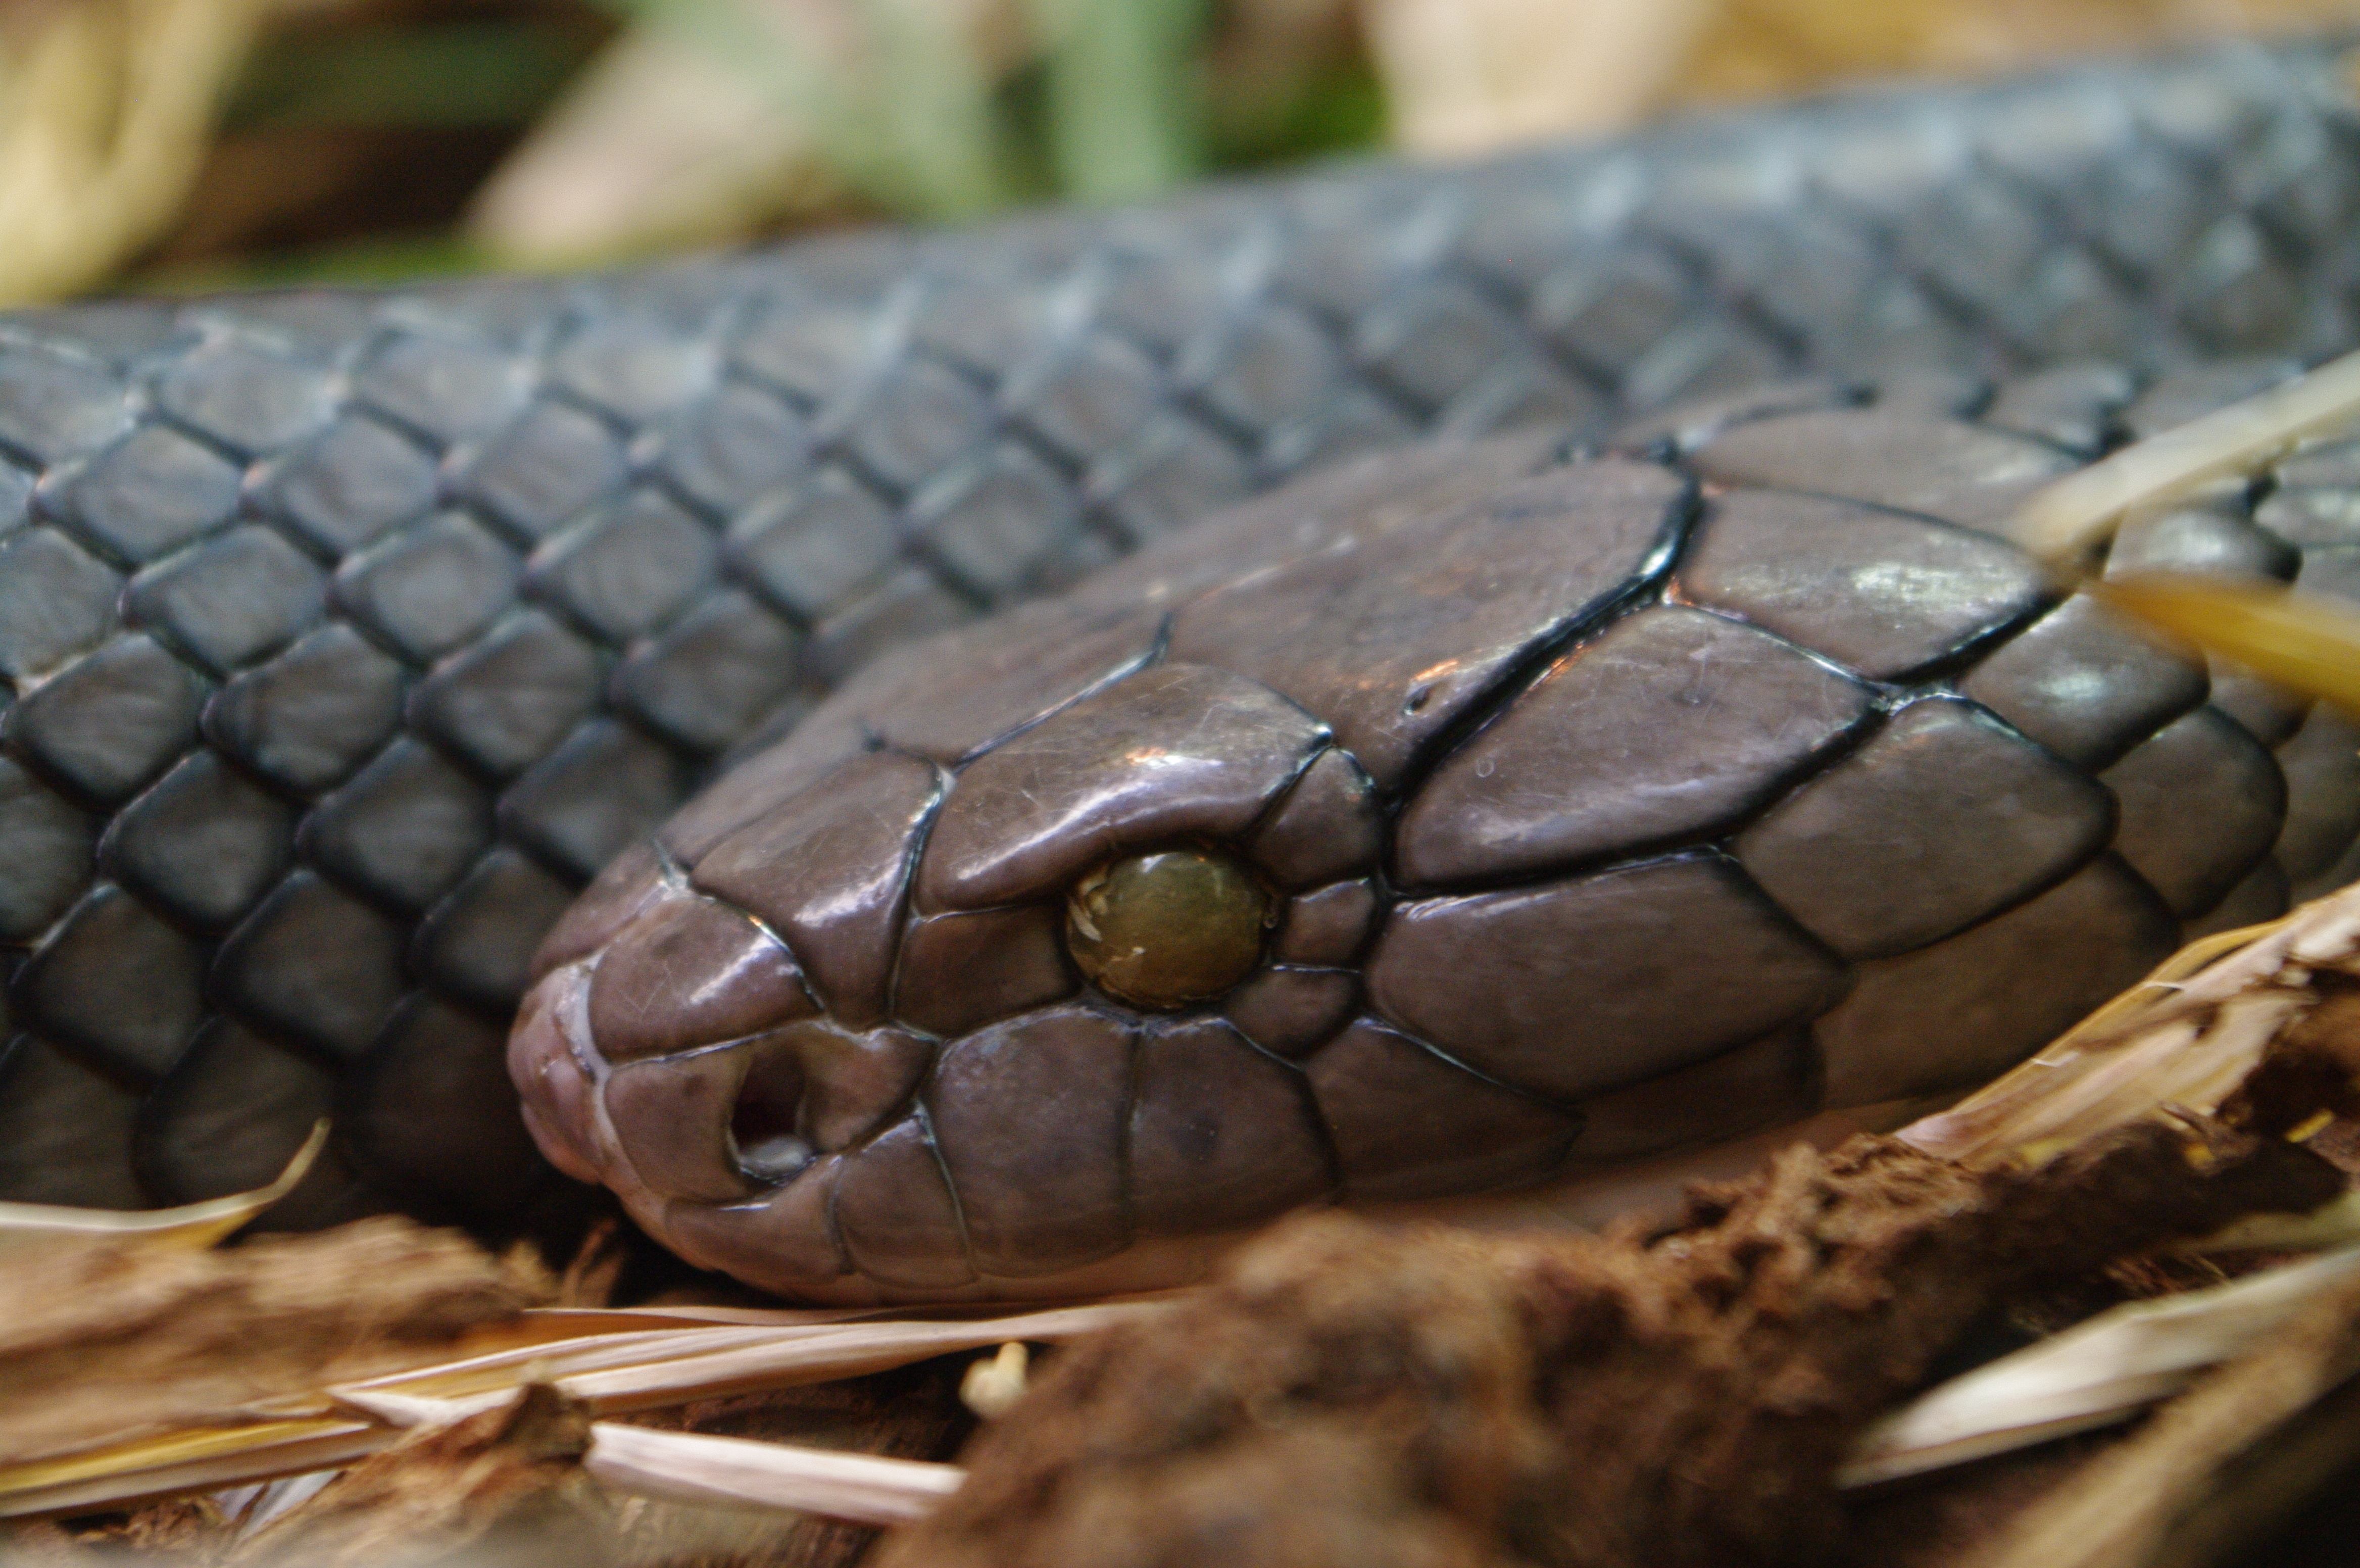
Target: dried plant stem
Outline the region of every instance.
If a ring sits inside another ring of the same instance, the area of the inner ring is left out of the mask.
[[[2304,376],[2133,444],[2040,490],[2013,518],[2007,532],[2027,551],[2059,566],[2073,564],[2134,510],[2168,502],[2215,480],[2249,474],[2293,450],[2300,443],[2360,419],[2360,353],[2332,361]]]
[[[2312,969],[2360,961],[2360,883],[2308,905],[2274,927],[2222,935],[2175,956],[2144,981],[2024,1063],[1952,1108],[1913,1123],[1896,1136],[1932,1155],[1978,1167],[2047,1155],[2169,1106],[2208,1114],[2245,1080],[2281,1030],[2317,1000],[2308,987]]]
[[[882,1526],[906,1524],[924,1516],[962,1484],[966,1472],[954,1465],[597,1422],[584,1464],[592,1477],[617,1491],[697,1504],[790,1510]]]
[[[1838,1480],[1846,1486],[1866,1486],[1928,1472],[2111,1424],[2191,1387],[2212,1367],[2244,1354],[2302,1321],[2322,1300],[2344,1299],[2360,1285],[2360,1247],[2254,1275],[2211,1288],[2127,1304],[1942,1384],[1863,1431]]]
[[[2224,1369],[2187,1398],[2163,1410],[2149,1428],[2026,1512],[2009,1530],[1960,1568],[2155,1568],[2219,1563],[2360,1452],[2360,1391],[2347,1387],[2307,1418],[2304,1413],[2360,1372],[2360,1277],[2313,1300],[2274,1333],[2267,1345]]]
[[[957,1321],[870,1321],[654,1328],[530,1344],[332,1387],[279,1421],[175,1431],[0,1469],[0,1518],[58,1513],[268,1479],[345,1463],[385,1448],[409,1428],[449,1424],[509,1402],[526,1383],[550,1383],[604,1415],[677,1405],[694,1399],[863,1376],[947,1354],[1023,1342],[1057,1342],[1161,1312],[1170,1300],[1153,1299]],[[579,1314],[603,1323],[620,1314]]]

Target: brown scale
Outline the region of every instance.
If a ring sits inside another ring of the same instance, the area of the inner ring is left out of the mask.
[[[1572,1177],[1812,1116],[1961,1088],[2017,1061],[2210,922],[2262,918],[2350,872],[2360,797],[2353,730],[2053,590],[1992,527],[2097,440],[2071,413],[2094,394],[2064,374],[2005,390],[1983,425],[1944,416],[1959,389],[1851,409],[1830,389],[1731,400],[1655,422],[1621,453],[1567,461],[1540,435],[1424,448],[1331,471],[1167,539],[1054,599],[890,656],[723,779],[608,876],[551,938],[510,1054],[538,1136],[567,1170],[595,1175],[684,1255],[780,1291],[841,1299],[1014,1295],[1154,1285],[1191,1273],[1222,1239],[1306,1202],[1423,1201]],[[2288,543],[2224,502],[2140,528],[2124,546],[2142,562],[2243,575],[2315,574]],[[2290,484],[2269,509],[2299,519],[2315,557],[2360,543],[2360,525]]]

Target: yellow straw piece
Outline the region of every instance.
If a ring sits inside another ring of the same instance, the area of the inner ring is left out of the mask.
[[[2142,620],[2184,637],[2274,683],[2360,713],[2360,614],[2340,601],[2274,586],[2156,574],[2084,585],[2092,596]]]
[[[2070,565],[2111,532],[2131,511],[2169,502],[2218,479],[2255,473],[2307,441],[2351,425],[2360,417],[2360,353],[2329,362],[2310,373],[2136,444],[2040,489],[2017,511],[2005,532],[2026,551],[2053,565]]]
[[[261,1189],[169,1209],[126,1212],[0,1201],[0,1256],[13,1247],[71,1238],[123,1237],[146,1239],[157,1245],[200,1250],[213,1245],[286,1196],[300,1182],[325,1146],[330,1124],[324,1119],[316,1123],[309,1137],[275,1180]]]

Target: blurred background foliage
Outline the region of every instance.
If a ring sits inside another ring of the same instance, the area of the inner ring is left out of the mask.
[[[1529,139],[1610,131],[1682,106],[1792,93],[1863,75],[1983,72],[2060,56],[2215,36],[2360,24],[2360,0],[0,0],[0,303],[29,303],[101,290],[388,279],[490,267],[555,269],[882,216],[953,220],[1029,201],[1129,201],[1207,174],[1385,146],[1421,158],[1465,157]]]

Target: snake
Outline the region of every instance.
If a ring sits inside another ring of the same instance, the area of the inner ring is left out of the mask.
[[[2349,721],[2067,593],[1995,531],[2034,488],[2349,345],[2360,266],[2360,125],[2335,43],[2284,43],[1752,110],[1448,168],[1376,162],[1212,187],[1123,212],[1051,209],[948,234],[866,231],[591,276],[82,304],[0,316],[0,1199],[126,1209],[198,1201],[264,1183],[324,1116],[334,1140],[271,1223],[306,1228],[388,1210],[512,1234],[590,1212],[594,1180],[689,1260],[814,1299],[946,1299],[1164,1283],[1217,1237],[1307,1202],[1410,1202],[1606,1169],[1844,1108],[1953,1091],[2016,1061],[2192,935],[2263,919],[2360,872],[2360,737]],[[2210,572],[2360,597],[2360,453],[2330,445],[2125,527],[2103,569]]]

